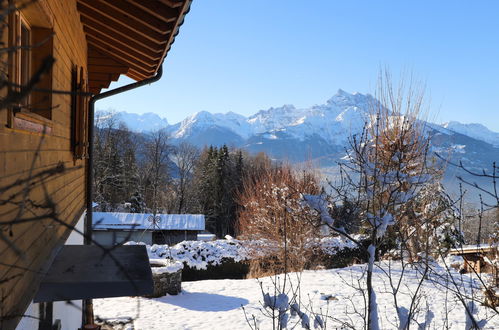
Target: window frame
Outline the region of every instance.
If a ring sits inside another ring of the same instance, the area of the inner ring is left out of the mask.
[[[53,35],[53,21],[41,5],[36,3],[20,10],[15,10],[8,14],[8,39],[9,47],[19,47],[13,52],[9,52],[9,65],[8,70],[9,82],[13,85],[8,89],[12,92],[21,92],[21,86],[26,85],[32,77],[35,67],[41,61],[41,57],[54,54],[54,46],[52,38],[39,48],[36,53],[29,48],[23,48],[23,46],[31,46],[40,42],[40,39],[47,39],[47,35]],[[9,108],[7,127],[18,130],[39,133],[50,134],[52,130],[52,92],[31,91],[19,104],[14,104]],[[53,70],[49,74],[43,76],[37,87],[48,90],[52,89]],[[23,39],[23,29],[28,32],[28,37]],[[9,0],[9,5],[15,6],[14,0]]]
[[[18,77],[15,77],[18,79],[17,84],[24,87],[28,83],[32,73],[32,56],[31,49],[27,48],[32,44],[32,30],[31,26],[24,16],[23,17],[22,12],[19,16],[19,25],[18,38],[19,40],[17,46],[20,47],[18,54],[18,61],[19,61],[17,65]],[[21,102],[21,107],[30,107],[31,94],[30,92]],[[27,40],[24,40],[23,31],[23,27],[27,32]]]

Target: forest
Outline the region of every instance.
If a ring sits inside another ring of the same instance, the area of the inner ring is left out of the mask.
[[[240,209],[239,197],[243,192],[245,183],[255,182],[267,171],[271,169],[275,170],[285,165],[273,163],[265,153],[251,155],[243,150],[225,146],[210,146],[201,150],[187,142],[176,145],[171,144],[167,132],[161,130],[146,134],[133,133],[122,123],[118,122],[112,114],[104,114],[101,119],[95,121],[99,123],[95,135],[94,200],[97,205],[94,210],[106,212],[125,212],[136,213],[205,214],[207,229],[220,237],[237,234],[235,220]]]

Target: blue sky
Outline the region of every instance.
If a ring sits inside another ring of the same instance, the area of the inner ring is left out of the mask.
[[[274,106],[293,104],[298,107],[305,107],[325,102],[340,88],[350,92],[373,93],[379,68],[387,66],[394,75],[407,70],[425,82],[431,108],[430,119],[437,122],[456,120],[463,122],[479,122],[499,132],[499,1],[476,1],[326,0],[303,1],[291,0],[194,0],[191,9],[171,50],[166,59],[164,76],[159,83],[98,102],[97,108],[140,113],[155,112],[167,118],[172,124],[198,111],[223,112],[232,111],[246,115]],[[111,86],[117,86],[132,81],[125,78]]]

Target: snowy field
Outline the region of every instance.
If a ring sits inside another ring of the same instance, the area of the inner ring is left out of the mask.
[[[249,329],[241,305],[249,316],[254,315],[259,322],[259,329],[272,329],[272,321],[261,313],[263,297],[259,282],[255,279],[245,280],[208,280],[182,283],[183,292],[179,295],[151,299],[143,298],[111,298],[94,300],[95,314],[102,319],[117,320],[134,319],[133,323],[124,328],[126,329]],[[358,265],[341,269],[310,271],[304,271],[301,276],[301,309],[310,316],[310,328],[314,329],[314,314],[320,313],[329,315],[325,320],[328,329],[348,328],[345,323],[356,329],[363,329],[363,320],[356,312],[363,313],[364,299],[358,288],[365,265]],[[434,264],[432,273],[422,284],[418,301],[418,313],[416,318],[419,323],[427,322],[426,329],[468,329],[465,309],[454,293],[457,289],[469,296],[481,297],[478,282],[470,277],[453,272],[454,285],[443,268]],[[381,329],[396,329],[398,325],[397,313],[394,307],[388,276],[377,267],[374,279]],[[409,308],[412,293],[416,292],[421,275],[420,271],[411,268],[405,271],[403,283],[397,296],[399,307]],[[474,317],[477,321],[485,320],[484,329],[499,329],[499,317],[489,309],[477,304]],[[397,280],[401,273],[401,263],[391,263],[392,280]],[[300,329],[300,322],[298,316],[291,316],[288,328]],[[273,292],[272,278],[267,277],[262,279],[264,289]],[[296,284],[298,273],[290,274],[291,282]],[[383,264],[384,272],[389,270],[388,264]],[[443,283],[448,283],[450,290],[444,288]],[[412,328],[418,329],[414,322]],[[288,280],[287,287],[291,287]]]

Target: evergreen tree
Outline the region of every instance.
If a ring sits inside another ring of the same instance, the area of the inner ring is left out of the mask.
[[[235,234],[235,223],[238,209],[237,194],[241,190],[244,173],[244,158],[241,150],[231,150],[225,145],[219,148],[212,146],[203,150],[200,159],[194,172],[195,177],[194,181],[197,186],[197,194],[201,212],[205,215],[208,230],[214,232],[218,237],[222,237]]]
[[[143,198],[142,194],[138,191],[135,191],[130,200],[131,207],[130,208],[130,212],[133,213],[142,213],[146,212],[146,205]]]

